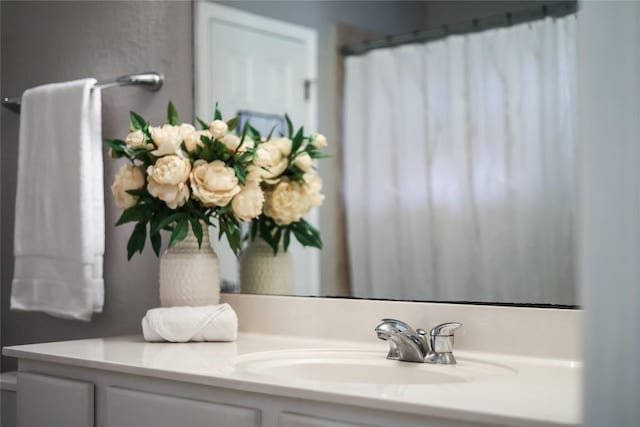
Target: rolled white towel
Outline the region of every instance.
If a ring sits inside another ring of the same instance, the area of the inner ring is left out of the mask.
[[[233,341],[237,340],[238,322],[237,315],[230,305],[226,304],[192,307],[182,306],[178,307],[156,308],[148,310],[142,321],[143,336],[146,341],[161,341],[178,342],[201,341]]]

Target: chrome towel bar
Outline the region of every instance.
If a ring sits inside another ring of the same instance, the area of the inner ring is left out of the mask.
[[[164,77],[162,74],[155,72],[145,72],[143,73],[124,75],[111,80],[105,80],[99,81],[95,84],[94,88],[106,88],[122,86],[140,86],[151,91],[158,91],[162,86],[164,81]],[[3,106],[17,113],[20,112],[21,99],[18,97],[3,97],[1,102]]]

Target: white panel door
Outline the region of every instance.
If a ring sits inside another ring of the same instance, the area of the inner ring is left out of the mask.
[[[225,118],[234,116],[240,110],[282,115],[287,112],[296,126],[305,125],[306,134],[316,130],[316,97],[312,90],[305,93],[305,81],[314,82],[316,77],[316,52],[317,36],[314,30],[207,2],[197,2],[195,10],[196,34],[195,68],[196,72],[195,107],[196,115],[206,121],[212,119],[216,101]],[[289,250],[294,261],[294,281],[296,295],[314,295],[319,291],[319,250],[312,248],[303,248],[293,239]],[[220,260],[221,280],[239,283],[237,261],[226,242],[215,241],[214,246]],[[314,209],[305,219],[318,227],[318,213]]]
[[[17,417],[18,427],[47,427],[54,426],[77,427],[94,427],[94,385],[90,383],[25,372],[19,372],[17,376]]]
[[[107,390],[107,427],[253,427],[260,427],[260,411],[255,409],[239,407],[164,395],[160,394],[131,390],[111,386]]]

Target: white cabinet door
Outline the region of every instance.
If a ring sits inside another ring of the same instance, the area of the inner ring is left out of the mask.
[[[278,421],[278,427],[368,427],[362,424],[357,424],[349,423],[304,415],[284,412],[280,414]]]
[[[164,395],[113,387],[108,387],[107,392],[107,427],[259,427],[261,419],[259,410]]]
[[[18,427],[49,427],[54,426],[77,427],[92,427],[94,423],[94,384],[25,372],[19,372],[17,376],[17,417]]]

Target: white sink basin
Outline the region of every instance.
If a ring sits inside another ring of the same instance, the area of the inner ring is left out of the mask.
[[[440,365],[402,362],[387,360],[384,353],[367,351],[331,349],[313,349],[311,350],[296,350],[274,351],[253,353],[239,357],[236,363],[236,369],[255,375],[291,381],[368,384],[412,384],[416,385],[461,383],[481,380],[495,376],[512,374],[516,371],[506,366],[472,359],[458,359],[457,365]]]

